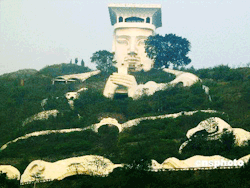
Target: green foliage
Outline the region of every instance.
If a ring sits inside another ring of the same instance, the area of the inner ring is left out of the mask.
[[[47,102],[47,103],[44,107],[45,110],[51,110],[56,109],[62,112],[63,111],[70,111],[70,107],[68,103],[68,99],[67,101],[66,97],[63,96],[59,97],[49,96]]]
[[[190,50],[190,42],[185,38],[180,37],[175,35],[176,34],[166,34],[164,37],[158,34],[153,36],[149,36],[147,40],[145,42],[145,50],[147,54],[148,57],[154,60],[154,67],[159,68],[163,66],[167,68],[168,67],[172,64],[175,68],[176,67],[187,65],[192,61],[190,59],[187,55]]]
[[[78,58],[75,58],[75,63],[77,66],[78,60]]]
[[[242,81],[245,79],[246,79],[247,75],[246,73],[248,72],[246,68],[243,72],[241,68],[235,69],[230,68],[228,65],[220,65],[213,68],[204,69],[200,69],[194,72],[202,79],[206,79],[204,78],[213,79],[219,81]]]
[[[81,66],[84,67],[85,65],[84,61],[83,60],[82,58],[81,62]]]
[[[160,113],[174,113],[176,112],[194,110],[208,108],[209,102],[206,95],[202,89],[200,83],[189,88],[178,87],[178,86],[169,88],[164,91],[160,91],[156,93],[152,96],[145,96],[137,100],[133,100],[129,98],[122,99],[116,98],[112,100],[104,97],[101,92],[96,89],[90,89],[82,94],[78,100],[75,100],[75,108],[80,114],[88,119],[97,116],[101,113],[119,113],[124,115],[127,119],[131,119],[148,115],[152,115]]]
[[[26,79],[36,74],[38,71],[34,69],[21,69],[23,70],[19,70],[15,72],[8,73],[1,75],[0,76],[1,79],[15,79],[19,80],[22,79]]]
[[[235,137],[233,133],[234,132],[224,131],[220,139],[224,148],[222,148],[226,151],[229,151],[235,147]]]
[[[104,117],[114,117],[121,123],[132,119],[141,117],[175,113],[182,111],[187,111],[209,109],[217,110],[225,113],[218,113],[212,114],[199,112],[192,116],[182,116],[175,118],[142,121],[136,126],[129,128],[118,134],[117,128],[106,125],[100,128],[98,133],[88,131],[65,134],[53,134],[21,140],[9,145],[6,149],[0,152],[0,161],[9,161],[9,164],[15,165],[22,172],[28,163],[36,159],[42,159],[48,161],[55,161],[70,157],[92,154],[101,155],[108,158],[115,163],[137,163],[142,159],[154,159],[161,163],[168,157],[175,157],[182,159],[198,154],[218,154],[231,159],[239,158],[249,153],[250,146],[242,147],[233,146],[232,134],[224,134],[221,140],[205,143],[199,136],[190,146],[189,150],[184,151],[182,155],[178,154],[179,147],[185,140],[187,131],[196,126],[200,122],[212,116],[219,117],[225,120],[233,127],[240,127],[250,132],[250,104],[249,100],[250,86],[249,78],[250,68],[238,69],[231,69],[226,66],[196,70],[192,68],[184,69],[202,77],[203,81],[190,87],[184,87],[180,86],[170,87],[164,91],[158,91],[152,96],[144,96],[137,100],[116,97],[113,101],[102,96],[103,89],[109,74],[103,73],[96,75],[81,83],[51,85],[51,78],[58,75],[73,73],[87,69],[74,64],[66,66],[62,64],[47,67],[36,73],[25,77],[0,77],[0,124],[1,128],[0,139],[1,145],[20,136],[36,131],[58,129],[83,128],[98,122]],[[148,72],[137,72],[133,74],[139,84],[152,80],[158,83],[170,82],[175,77],[163,72],[153,69]],[[52,117],[43,121],[35,121],[22,127],[22,122],[28,117],[42,111],[41,102],[44,98],[48,98],[46,110],[58,108],[60,113],[56,118]],[[120,171],[117,175],[116,188],[120,181],[124,186],[131,185],[139,174],[150,179],[146,185],[160,187],[156,180],[151,180],[147,174],[139,173],[134,169],[133,175],[123,179],[118,179],[123,177],[124,173]],[[83,87],[88,87],[87,91],[82,92],[79,99],[75,100],[75,110],[70,110],[66,100],[63,96],[67,91],[74,91]],[[174,185],[184,186],[176,179],[183,175],[176,175],[166,174],[175,179],[165,179],[159,174],[164,186]],[[186,175],[186,183],[191,186],[193,181],[196,186],[204,179]],[[202,83],[210,88],[211,103],[202,89]],[[90,187],[92,182],[86,176],[79,188],[87,181]],[[24,85],[20,85],[20,78],[24,79]],[[105,181],[108,188],[108,180],[99,179]],[[218,76],[219,71],[224,73]],[[68,187],[72,187],[69,183]]]
[[[48,76],[52,78],[62,75],[73,74],[79,73],[83,73],[91,71],[88,67],[80,66],[76,64],[69,64],[63,63],[61,64],[57,64],[49,66],[48,66],[44,68],[39,71],[41,75],[42,74]],[[78,60],[77,61],[78,63]]]
[[[235,154],[239,152],[239,148],[235,146],[235,137],[233,133],[225,130],[219,139],[214,140],[210,140],[208,137],[208,133],[204,130],[197,133],[191,137],[189,142],[188,144],[183,150],[185,157],[190,157],[194,155],[203,155],[207,156],[218,155],[218,154],[232,159],[237,158]],[[240,151],[241,155],[237,154],[237,156],[243,156],[247,154],[247,153],[244,148]]]
[[[19,182],[16,180],[12,180],[8,179],[5,173],[1,173],[0,171],[0,187],[3,188],[19,188],[20,186],[19,187]]]
[[[103,50],[101,50],[96,52],[92,55],[91,60],[91,62],[96,64],[97,66],[95,67],[99,70],[100,70],[105,73],[109,74],[113,73],[116,69],[113,65],[113,62],[114,54],[109,52],[110,51]]]
[[[131,75],[135,76],[136,80],[138,84],[144,84],[149,81],[155,81],[157,83],[166,83],[172,81],[175,77],[174,75],[166,73],[167,72],[157,70],[157,69],[152,68],[150,71],[144,72],[143,70],[139,72],[131,72]]]

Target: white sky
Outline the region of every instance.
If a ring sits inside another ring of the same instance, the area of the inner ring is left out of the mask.
[[[162,4],[162,27],[157,29],[156,32],[162,35],[173,33],[179,36],[187,38],[191,43],[192,46],[189,55],[192,61],[190,65],[196,68],[211,67],[222,64],[234,67],[243,66],[250,62],[250,1],[246,0],[175,0],[151,0],[146,1],[124,0],[93,0],[88,2],[83,0],[0,0],[0,74],[16,71],[20,69],[31,68],[39,70],[47,65],[63,63],[69,63],[71,59],[78,57],[79,61],[84,60],[86,65],[92,68],[95,66],[90,62],[90,58],[94,52],[105,49],[111,51],[113,28],[110,22],[108,7],[108,3],[131,3]]]

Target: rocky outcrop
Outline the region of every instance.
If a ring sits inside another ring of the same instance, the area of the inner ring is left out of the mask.
[[[75,128],[69,129],[53,130],[49,130],[33,132],[17,138],[13,140],[8,142],[1,147],[0,150],[1,151],[7,148],[8,145],[16,142],[20,140],[24,140],[29,138],[32,137],[40,136],[45,135],[58,133],[62,133],[79,132],[84,131],[91,128],[92,127],[87,127],[85,128]]]
[[[69,82],[73,82],[78,80],[82,82],[89,78],[90,77],[96,75],[100,73],[100,70],[96,70],[98,71],[94,71],[85,73],[74,74],[59,76],[52,80],[53,85],[56,82],[65,82],[65,83]]]
[[[195,75],[191,73],[187,72],[179,71],[180,70],[175,70],[164,68],[163,71],[170,73],[175,75],[176,77],[176,78],[168,84],[173,85],[175,85],[179,83],[183,83],[183,85],[184,87],[193,85],[194,84],[199,81],[201,81],[201,79]]]
[[[232,127],[230,125],[220,118],[216,117],[211,117],[201,122],[194,128],[189,130],[186,135],[188,139],[196,133],[200,131],[204,130],[208,133],[209,137],[215,137],[222,134],[224,130],[232,131]]]
[[[249,162],[250,162],[250,154],[249,154],[245,156],[240,158],[239,160],[242,160],[245,164]]]
[[[84,87],[85,88],[82,88],[75,92],[67,92],[65,95],[65,96],[68,101],[68,103],[71,109],[73,110],[74,108],[74,100],[79,98],[80,94],[82,91],[86,91],[88,89]]]
[[[0,171],[1,173],[5,173],[8,179],[15,179],[20,180],[20,174],[19,170],[14,167],[10,165],[0,165]]]
[[[48,117],[56,117],[58,115],[59,111],[55,109],[53,110],[51,110],[43,111],[32,116],[28,118],[23,122],[22,126],[25,126],[27,124],[33,122],[31,121],[40,120],[46,120],[50,118]]]
[[[217,111],[213,110],[199,110],[201,111],[195,110],[197,111],[190,111],[188,112],[184,111],[177,113],[172,114],[168,114],[156,116],[144,117],[131,120],[128,121],[122,124],[122,129],[127,128],[138,125],[141,121],[146,120],[154,120],[159,119],[172,118],[176,118],[183,115],[190,116],[198,112],[211,113],[218,113]]]
[[[115,168],[124,166],[121,164],[114,164],[108,159],[101,156],[91,155],[86,155],[86,156],[70,158],[58,161],[53,163],[40,160],[36,160],[30,163],[23,173],[21,177],[21,184],[37,181],[60,180],[64,179],[66,177],[75,175],[80,174],[92,175],[105,176],[112,172]]]
[[[180,160],[174,157],[169,158],[167,159],[161,164],[154,160],[151,161],[152,166],[151,166],[153,171],[166,170],[180,170],[184,169],[188,170],[193,169],[197,169],[206,168],[211,169],[219,167],[240,167],[247,163],[250,157],[250,155],[245,156],[237,160],[231,160],[219,155],[209,156],[196,155],[184,160]]]
[[[198,112],[200,111],[192,111],[187,112],[183,111],[178,113],[161,115],[157,116],[152,116],[139,118],[131,120],[128,121],[122,124],[119,123],[116,119],[112,118],[106,118],[102,119],[99,123],[94,124],[84,128],[73,128],[69,129],[53,130],[39,131],[31,133],[25,135],[8,142],[1,147],[0,150],[2,150],[6,149],[8,145],[17,142],[17,141],[27,139],[31,137],[46,135],[51,134],[59,133],[61,134],[73,132],[79,132],[84,131],[88,129],[90,129],[96,132],[98,132],[98,130],[101,126],[106,125],[112,125],[117,127],[119,131],[119,133],[125,129],[133,126],[137,126],[141,121],[148,120],[152,120],[170,118],[176,118],[183,115],[190,116]],[[210,113],[218,113],[217,111],[213,110],[199,110],[201,111],[199,112]]]
[[[238,146],[247,146],[250,139],[250,132],[240,128],[232,128],[228,123],[221,119],[217,117],[211,117],[199,123],[196,127],[189,130],[186,135],[188,139],[189,140],[185,142],[180,146],[179,151],[180,154],[185,146],[191,141],[192,141],[191,137],[195,136],[195,134],[200,133],[198,132],[204,131],[207,133],[207,137],[204,137],[204,139],[209,140],[216,140],[220,139],[222,135],[226,132],[231,132],[234,134],[235,138],[235,145]]]

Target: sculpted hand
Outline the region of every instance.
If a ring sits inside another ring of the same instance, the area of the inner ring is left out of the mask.
[[[133,88],[137,86],[137,83],[135,77],[131,75],[125,75],[114,73],[112,73],[114,74],[110,76],[110,80],[113,84],[120,85],[124,86],[128,88]]]
[[[122,75],[124,74],[113,73],[108,79],[105,86],[103,94],[107,97],[112,99],[118,86],[120,85],[128,88],[128,95],[129,97],[133,97],[135,94],[136,89],[137,85],[137,83],[135,77],[131,75]]]

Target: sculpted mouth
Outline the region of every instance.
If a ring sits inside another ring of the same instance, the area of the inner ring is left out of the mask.
[[[128,57],[124,59],[125,61],[130,62],[136,62],[140,61],[140,58],[138,57]]]

